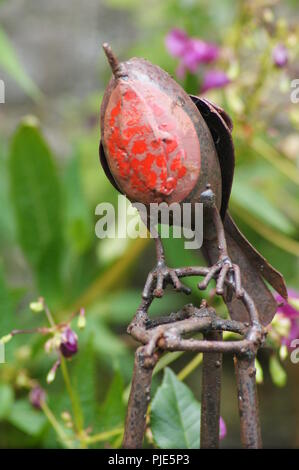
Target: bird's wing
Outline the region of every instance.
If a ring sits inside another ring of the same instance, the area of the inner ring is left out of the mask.
[[[228,114],[221,108],[205,99],[190,95],[191,98],[204,119],[212,135],[216,149],[220,165],[222,178],[222,202],[220,211],[222,219],[224,219],[230,196],[233,178],[235,162],[234,151],[234,147],[231,133],[233,126],[232,121]]]
[[[100,161],[102,167],[108,179],[113,186],[122,194],[123,194],[112,175],[107,161],[103,146],[102,141],[100,141],[99,151]]]

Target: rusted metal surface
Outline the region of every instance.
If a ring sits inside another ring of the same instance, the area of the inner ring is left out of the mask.
[[[217,207],[221,207],[221,172],[214,144],[205,121],[188,95],[164,70],[143,59],[133,58],[117,65],[114,58],[109,61],[114,72],[105,92],[101,108],[101,161],[106,173],[110,172],[113,176],[108,178],[115,181],[118,188],[131,200],[148,204],[154,202],[188,202],[197,201],[209,182],[215,194]],[[121,72],[115,74],[115,70]]]
[[[262,446],[261,432],[259,418],[259,411],[256,385],[255,354],[253,352],[249,353],[236,355],[234,359],[237,384],[239,413],[240,417],[241,439],[243,447],[248,449],[261,448]]]
[[[204,202],[204,240],[202,251],[212,270],[200,285],[204,288],[213,275],[217,273],[217,291],[223,298],[233,319],[243,321],[251,320],[240,294],[241,284],[253,298],[259,293],[256,299],[258,321],[264,325],[270,322],[276,312],[276,304],[264,281],[263,276],[281,295],[286,296],[286,289],[282,276],[257,252],[237,229],[227,211],[234,171],[234,149],[232,137],[232,121],[225,111],[206,99],[188,95],[165,71],[143,59],[133,58],[124,62],[118,62],[109,45],[105,44],[104,49],[113,73],[104,95],[101,108],[101,133],[100,156],[103,168],[111,183],[132,201],[146,204],[163,202],[192,203],[192,226],[196,227],[194,205],[199,202]],[[163,282],[168,279],[178,290],[185,291],[172,270],[165,266],[157,266],[156,275],[157,286],[155,291],[156,297],[163,296]],[[235,282],[239,281],[240,290],[236,289],[233,295],[229,287],[223,289],[225,277],[235,278]],[[220,237],[224,241],[227,261],[223,262],[219,248]],[[202,198],[208,187],[214,196],[214,206],[212,211],[209,198]],[[221,224],[214,216],[216,211],[221,213]],[[145,287],[149,289],[153,276]]]
[[[145,428],[145,416],[148,404],[153,365],[157,362],[159,355],[164,351],[191,351],[204,353],[202,399],[201,440],[201,447],[206,448],[214,448],[218,447],[219,435],[220,400],[222,353],[236,354],[238,358],[236,367],[239,396],[240,415],[243,445],[247,447],[256,446],[260,435],[258,413],[254,408],[257,404],[256,399],[255,379],[252,368],[256,351],[264,342],[264,331],[258,324],[238,322],[233,320],[225,320],[218,317],[214,309],[207,306],[204,301],[199,309],[189,303],[181,310],[166,317],[150,320],[148,316],[148,310],[154,297],[150,299],[143,299],[134,318],[128,328],[128,333],[145,346],[138,349],[136,355],[133,380],[129,401],[124,443],[125,447],[141,447]],[[240,335],[241,339],[233,341],[225,341],[221,339],[223,331],[231,331]],[[205,335],[205,340],[190,338],[190,334],[201,332]],[[245,294],[247,304],[250,305],[250,299]]]
[[[205,449],[217,449],[219,446],[219,432],[220,410],[221,383],[222,363],[222,354],[215,352],[206,352],[203,357],[202,376],[201,412],[200,448]],[[205,334],[205,339],[210,342],[222,340],[222,332],[214,331]]]
[[[143,441],[146,425],[146,415],[148,406],[150,399],[150,392],[153,369],[159,357],[158,353],[153,354],[151,357],[146,356],[144,347],[139,347],[136,351],[133,375],[129,400],[125,426],[125,431],[123,441],[123,448],[130,449],[134,449],[142,448]]]
[[[153,234],[156,243],[157,265],[149,274],[143,291],[142,302],[127,332],[143,345],[136,353],[133,379],[126,422],[124,448],[141,447],[145,428],[145,417],[148,404],[152,371],[161,351],[195,351],[204,353],[202,407],[201,447],[218,447],[221,359],[223,353],[236,354],[235,362],[238,390],[242,442],[245,447],[260,447],[261,443],[254,371],[254,360],[256,352],[263,344],[265,333],[264,326],[270,322],[276,310],[276,304],[263,279],[267,280],[283,297],[287,296],[283,277],[250,244],[237,228],[227,211],[234,172],[234,151],[231,119],[222,109],[205,99],[188,95],[167,73],[144,59],[133,58],[125,62],[118,62],[109,45],[105,44],[104,49],[113,73],[104,95],[101,108],[101,130],[100,157],[103,168],[112,185],[134,202],[141,202],[148,207],[150,203],[191,203],[191,228],[196,229],[195,203],[202,202],[204,207],[202,251],[210,267],[195,266],[171,269],[166,264],[162,242],[149,223],[148,215],[142,218]],[[166,284],[172,284],[177,291],[190,292],[179,280],[186,276],[204,276],[198,287],[204,290],[213,278],[216,282],[216,294],[221,295],[229,310],[231,320],[222,320],[204,302],[199,309],[188,303],[182,310],[152,321],[147,314],[154,297],[162,297]],[[221,340],[223,331],[232,331],[242,336],[238,341],[225,341]],[[197,332],[204,333],[205,340],[190,337]],[[171,218],[169,224],[176,223]]]

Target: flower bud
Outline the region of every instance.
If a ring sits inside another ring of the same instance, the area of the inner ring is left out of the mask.
[[[0,341],[2,344],[6,344],[11,340],[13,336],[12,334],[10,334],[3,336],[0,340]]]
[[[77,325],[79,329],[84,329],[86,325],[85,309],[81,308],[80,311],[78,320]]]
[[[219,438],[220,440],[224,439],[227,433],[226,423],[222,417],[220,417],[219,426]]]
[[[49,372],[46,379],[48,384],[52,383],[55,379],[57,370],[60,365],[60,359],[58,359],[53,366]]]
[[[78,338],[76,333],[68,326],[62,331],[61,338],[60,351],[65,358],[68,358],[72,356],[77,353],[78,349]]]
[[[35,386],[30,392],[29,396],[29,400],[32,406],[37,409],[41,409],[42,405],[45,401],[46,397],[46,392],[39,386]]]
[[[279,350],[279,356],[282,361],[284,361],[288,356],[288,349],[286,345],[285,344],[281,346]]]
[[[39,298],[38,301],[30,303],[30,309],[35,313],[39,313],[43,311],[44,309],[44,302],[43,298]]]
[[[278,68],[282,68],[286,66],[288,62],[288,52],[286,48],[283,44],[279,44],[273,49],[272,58],[274,63]]]

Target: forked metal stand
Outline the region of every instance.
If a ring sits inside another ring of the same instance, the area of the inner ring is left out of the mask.
[[[256,320],[256,311],[253,303],[248,294],[244,291],[243,302],[250,315],[251,323],[244,323],[232,320],[225,320],[218,317],[214,309],[208,307],[204,300],[199,308],[189,304],[179,311],[168,316],[155,320],[150,320],[147,313],[153,299],[143,300],[133,320],[128,328],[129,334],[142,344],[136,351],[134,370],[125,426],[125,431],[123,443],[124,448],[141,448],[146,427],[146,417],[147,409],[150,398],[150,390],[153,370],[163,352],[168,351],[185,351],[202,352],[204,356],[203,363],[201,409],[201,433],[200,438],[201,448],[218,448],[219,444],[220,397],[221,391],[222,353],[229,353],[234,355],[241,434],[241,441],[244,448],[262,448],[255,374],[255,357],[258,349],[264,341],[264,330]],[[230,331],[240,335],[240,339],[233,341],[222,341],[222,331]],[[190,268],[177,270],[178,276],[190,275]],[[202,333],[204,339],[191,338],[190,334]]]

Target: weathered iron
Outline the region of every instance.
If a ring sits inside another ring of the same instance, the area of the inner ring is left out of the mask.
[[[113,74],[105,92],[101,108],[101,131],[100,156],[103,167],[111,183],[132,201],[146,204],[164,202],[192,203],[202,202],[204,206],[204,240],[202,251],[210,266],[210,271],[198,288],[205,289],[213,276],[217,273],[217,293],[223,296],[232,318],[245,321],[249,320],[247,312],[240,299],[242,291],[239,266],[245,274],[242,280],[243,287],[256,299],[258,321],[265,325],[271,321],[276,311],[277,305],[263,278],[267,280],[283,297],[287,298],[287,290],[282,276],[250,244],[236,227],[227,210],[234,172],[234,150],[231,132],[233,123],[224,110],[205,99],[188,95],[165,71],[145,60],[135,58],[119,63],[108,44],[104,44],[104,49],[111,67]],[[154,237],[157,247],[157,265],[149,275],[143,294],[147,297],[152,283],[156,283],[155,296],[162,297],[164,284],[171,283],[176,289],[188,293],[187,289],[180,283],[173,270],[166,266],[162,242],[156,233]],[[232,288],[224,289],[225,278],[229,278],[236,288],[232,296]],[[195,215],[193,208],[193,225]]]
[[[284,279],[246,239],[237,228],[228,211],[234,168],[234,149],[232,137],[232,121],[223,109],[205,99],[188,95],[165,71],[145,60],[135,58],[119,63],[109,45],[103,44],[113,75],[105,92],[101,108],[101,130],[100,157],[103,168],[112,185],[132,201],[146,204],[165,202],[191,203],[194,229],[195,223],[194,203],[202,202],[204,207],[204,238],[202,251],[210,267],[193,266],[171,269],[166,264],[162,241],[149,219],[143,219],[152,233],[156,244],[157,265],[149,274],[143,290],[141,304],[128,328],[128,333],[143,345],[136,352],[133,378],[127,414],[123,447],[128,448],[142,448],[153,368],[164,351],[193,351],[204,353],[202,395],[201,448],[217,448],[219,444],[219,427],[222,353],[234,354],[237,381],[242,443],[244,447],[253,448],[261,447],[261,437],[256,390],[254,362],[257,350],[263,345],[266,325],[271,322],[278,306],[264,279],[286,299],[287,293]],[[204,276],[198,288],[204,290],[213,278],[216,282],[216,294],[223,296],[232,320],[222,320],[204,301],[199,309],[190,304],[178,312],[153,320],[147,314],[154,297],[161,297],[167,284],[172,284],[176,290],[187,294],[191,291],[179,280],[187,276]],[[243,336],[239,341],[222,341],[222,331],[231,331]],[[191,338],[190,334],[200,332],[204,335],[204,339]]]
[[[233,320],[225,320],[218,317],[214,309],[207,306],[204,300],[199,309],[188,303],[184,308],[168,316],[153,320],[149,318],[148,311],[154,298],[153,294],[150,299],[143,300],[128,328],[128,333],[135,339],[143,345],[136,350],[133,378],[128,407],[123,444],[123,448],[142,448],[143,440],[146,427],[147,410],[150,394],[150,388],[153,369],[163,352],[168,351],[188,351],[204,353],[203,369],[201,425],[201,448],[217,448],[219,443],[220,394],[221,388],[222,354],[227,353],[235,355],[238,390],[238,402],[241,426],[241,438],[243,446],[247,448],[261,448],[261,437],[256,390],[254,361],[257,350],[263,345],[265,337],[265,329]],[[230,331],[241,335],[242,339],[234,341],[225,341],[221,340],[223,331]],[[199,332],[203,333],[205,340],[190,338],[190,334]],[[246,296],[248,305],[251,305],[251,299]],[[185,275],[190,274],[186,270]]]
[[[222,360],[222,353],[216,352],[208,352],[203,354],[202,379],[201,410],[200,447],[203,449],[217,449],[219,446],[219,434],[220,412],[221,384]],[[220,341],[222,338],[222,332],[212,331],[205,334],[205,339],[208,341]]]

